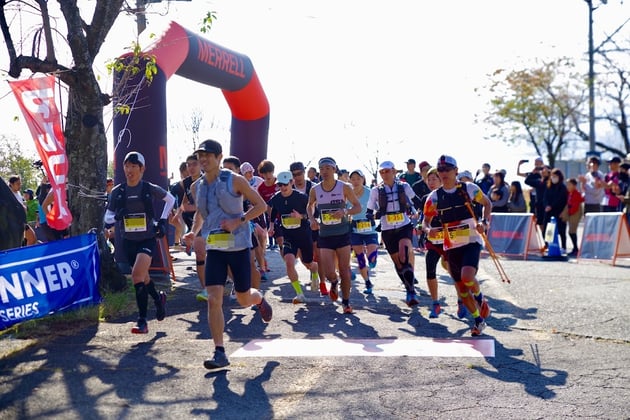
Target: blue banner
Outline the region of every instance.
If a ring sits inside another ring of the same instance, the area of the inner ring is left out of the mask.
[[[0,331],[23,321],[99,303],[101,299],[99,291],[100,265],[96,234],[88,234],[61,240],[7,251],[0,253]]]

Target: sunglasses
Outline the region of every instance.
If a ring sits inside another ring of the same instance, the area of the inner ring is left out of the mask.
[[[448,172],[454,169],[455,168],[449,167],[438,167],[437,170],[439,172]]]
[[[383,174],[388,173],[392,171],[391,169],[383,169],[378,171],[380,172],[378,173]]]
[[[277,185],[281,187],[283,186],[287,186],[290,184],[284,183],[278,183],[280,182],[276,183]]]

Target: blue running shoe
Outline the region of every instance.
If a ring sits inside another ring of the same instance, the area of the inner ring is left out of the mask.
[[[410,307],[416,306],[419,302],[415,293],[416,292],[407,292],[406,300],[406,304]]]
[[[429,317],[432,318],[437,318],[438,316],[441,312],[441,307],[439,302],[435,301],[436,302],[433,302]]]
[[[469,313],[469,312],[463,302],[459,301],[458,300],[458,305],[457,314],[458,318],[462,319],[467,317]]]

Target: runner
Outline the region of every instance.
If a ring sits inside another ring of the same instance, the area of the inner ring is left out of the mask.
[[[373,294],[373,284],[369,276],[369,268],[373,268],[376,266],[378,251],[378,235],[375,229],[375,224],[374,220],[368,220],[366,213],[371,190],[366,185],[365,176],[361,170],[357,169],[350,172],[350,180],[353,190],[361,205],[361,211],[352,217],[352,222],[351,245],[357,260],[359,271],[365,282],[364,294]]]
[[[284,234],[283,250],[282,254],[286,267],[287,274],[296,293],[293,303],[297,304],[306,302],[295,266],[297,257],[299,257],[302,263],[311,272],[311,279],[315,279],[319,283],[317,272],[317,263],[313,262],[313,244],[306,209],[308,202],[308,196],[294,189],[292,176],[291,172],[280,172],[277,177],[277,184],[281,190],[269,200],[268,204],[271,209],[271,219],[280,219]],[[270,234],[273,234],[274,226],[270,227]],[[317,286],[312,291],[318,291]]]
[[[158,292],[149,274],[149,268],[157,245],[156,238],[162,238],[166,233],[168,225],[167,219],[175,202],[175,198],[160,186],[141,180],[146,169],[144,156],[138,152],[132,151],[127,154],[123,161],[123,166],[126,182],[113,187],[104,217],[105,227],[108,231],[118,221],[123,230],[122,234],[123,240],[122,246],[128,262],[132,269],[131,273],[139,315],[136,326],[130,331],[135,334],[148,334],[147,318],[148,300],[149,295],[153,298],[156,309],[156,319],[161,322],[165,317],[166,295],[163,291]],[[156,224],[153,203],[154,198],[165,202],[158,222]]]
[[[406,291],[406,304],[411,308],[419,303],[414,287],[415,279],[412,241],[413,229],[412,219],[417,220],[418,214],[413,205],[420,206],[420,201],[409,184],[396,179],[396,170],[392,161],[383,161],[379,166],[379,173],[383,182],[372,189],[367,206],[367,217],[373,220],[375,210],[380,221],[381,237],[389,255],[394,264],[397,275],[401,279]]]
[[[221,169],[222,145],[214,140],[205,140],[200,144],[196,154],[205,174],[197,184],[196,196],[198,205],[194,219],[192,231],[183,236],[188,244],[199,234],[206,240],[206,286],[208,293],[208,324],[215,347],[214,357],[204,361],[204,368],[215,369],[229,365],[224,346],[224,334],[225,321],[223,311],[223,299],[228,267],[232,270],[237,300],[241,306],[246,307],[257,304],[263,322],[268,323],[272,317],[272,309],[259,290],[251,288],[251,277],[249,259],[251,240],[249,221],[266,211],[266,204],[262,199],[250,186],[245,178],[226,169]],[[252,205],[248,212],[243,213],[243,199],[249,200]]]
[[[481,234],[488,228],[491,211],[491,202],[475,183],[462,183],[457,181],[457,164],[455,158],[442,154],[437,163],[437,170],[443,186],[432,192],[426,201],[424,208],[424,214],[423,229],[429,237],[435,236],[439,230],[444,229],[443,240],[443,247],[446,253],[450,274],[454,281],[458,295],[475,320],[471,330],[471,336],[479,336],[486,326],[485,320],[490,314],[490,308],[481,291],[479,283],[475,277],[477,272],[481,248],[483,242]],[[472,201],[483,204],[483,219],[479,222],[473,216]],[[443,228],[433,228],[431,222],[436,216],[441,223]]]
[[[361,206],[350,185],[334,178],[337,168],[335,160],[329,156],[319,159],[319,168],[322,181],[313,187],[310,192],[307,210],[312,230],[319,229],[318,245],[321,257],[320,264],[324,265],[324,270],[326,277],[331,283],[329,295],[333,303],[338,300],[338,280],[335,268],[335,257],[337,257],[341,281],[343,313],[349,314],[353,312],[349,302],[351,285],[350,266],[350,223],[347,215],[355,215],[361,211]],[[315,210],[319,210],[320,222],[315,217]],[[351,203],[352,207],[346,208],[347,201]]]

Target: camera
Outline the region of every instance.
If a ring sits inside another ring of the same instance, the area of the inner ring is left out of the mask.
[[[43,162],[41,160],[37,160],[32,163],[32,166],[38,169],[41,169],[43,165]]]

